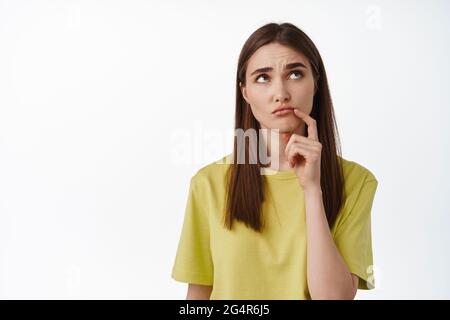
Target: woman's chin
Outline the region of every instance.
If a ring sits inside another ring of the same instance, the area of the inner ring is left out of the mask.
[[[279,133],[286,132],[291,132],[299,125],[293,122],[291,123],[287,122],[285,123],[273,125],[272,129],[277,129],[281,132]]]
[[[275,130],[278,129],[280,133],[285,132],[291,132],[300,125],[300,121],[297,119],[290,119],[284,118],[282,119],[276,120],[261,126],[261,128],[266,128],[271,130]]]

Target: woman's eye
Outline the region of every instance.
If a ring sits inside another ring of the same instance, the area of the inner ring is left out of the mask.
[[[292,74],[298,74],[301,78],[303,76],[302,72],[299,71],[299,70],[295,70],[290,73]]]
[[[291,72],[290,75],[294,74],[298,75],[293,79],[298,79],[302,77],[303,77],[303,73],[302,72],[298,70],[295,70]],[[255,81],[258,83],[263,83],[265,82],[258,81],[261,77],[266,76],[268,75],[266,74],[262,74],[258,76]]]
[[[256,82],[262,83],[257,80],[259,79],[263,76],[268,76],[266,74],[262,74],[256,78]]]

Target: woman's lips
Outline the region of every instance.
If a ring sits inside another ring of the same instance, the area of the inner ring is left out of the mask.
[[[284,108],[275,112],[274,113],[275,115],[280,116],[286,115],[292,113],[294,108]]]

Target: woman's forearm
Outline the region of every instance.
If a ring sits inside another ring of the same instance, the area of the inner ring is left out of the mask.
[[[329,228],[323,203],[322,192],[320,187],[309,190],[304,190],[304,195],[306,212],[307,238],[307,280],[310,293],[312,299],[353,299],[356,292],[351,274],[336,246]]]

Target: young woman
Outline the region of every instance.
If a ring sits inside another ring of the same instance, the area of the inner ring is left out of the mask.
[[[278,24],[270,23],[255,31],[245,43],[240,54],[237,71],[235,129],[265,131],[270,135],[256,136],[258,144],[264,145],[271,162],[263,161],[248,144],[238,142],[235,134],[234,151],[220,160],[202,167],[191,179],[183,227],[171,277],[178,281],[189,283],[187,299],[354,299],[357,289],[370,289],[374,287],[371,229],[371,209],[378,182],[370,170],[357,163],[343,158],[337,145],[338,135],[324,65],[317,49],[309,37],[297,27],[289,23]],[[246,161],[240,161],[238,155],[243,150]],[[249,161],[250,155],[256,156],[257,161]]]

